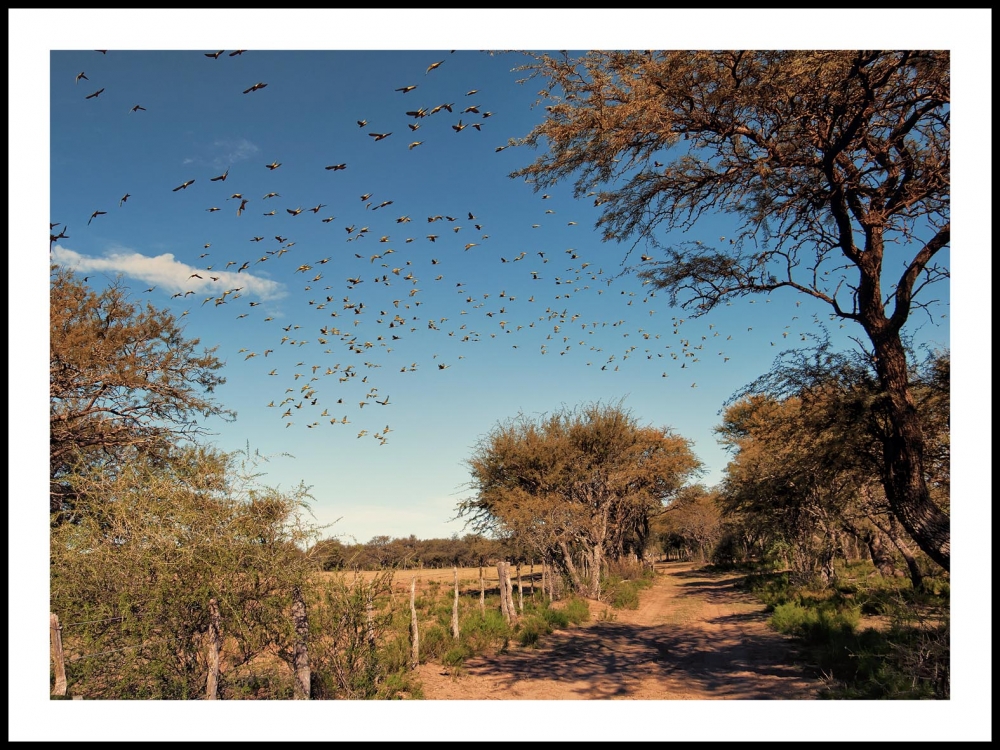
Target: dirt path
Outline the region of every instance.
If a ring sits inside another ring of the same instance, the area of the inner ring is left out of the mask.
[[[763,605],[733,587],[738,575],[705,572],[688,563],[670,563],[659,566],[655,586],[640,592],[640,609],[615,611],[615,621],[595,620],[604,605],[591,603],[592,622],[549,635],[539,649],[513,648],[505,654],[468,660],[463,673],[455,677],[439,665],[425,664],[418,671],[427,700],[549,699],[629,699],[652,700],[683,699],[814,699],[822,684],[795,665],[796,650],[793,642],[767,628]]]

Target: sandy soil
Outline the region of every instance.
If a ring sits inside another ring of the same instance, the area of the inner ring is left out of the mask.
[[[597,620],[605,605],[591,601],[591,622],[547,635],[539,649],[511,647],[509,653],[471,658],[457,676],[437,664],[422,664],[418,671],[426,700],[598,699],[681,700],[730,699],[815,699],[822,683],[796,664],[797,651],[792,641],[768,629],[763,605],[733,587],[739,576],[704,571],[689,563],[669,563],[657,566],[659,575],[654,586],[641,592],[638,610],[613,610],[614,621]]]

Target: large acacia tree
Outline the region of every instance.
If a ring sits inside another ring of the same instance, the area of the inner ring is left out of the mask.
[[[211,349],[199,349],[199,339],[186,337],[178,320],[168,311],[140,305],[130,299],[127,289],[119,282],[97,293],[65,268],[53,267],[50,286],[50,508],[53,514],[71,505],[76,492],[66,477],[83,466],[104,466],[110,471],[120,464],[122,455],[166,456],[178,443],[206,433],[200,419],[210,416],[235,417],[212,400],[213,391],[226,381],[219,373],[223,365]]]
[[[667,429],[644,426],[619,405],[592,404],[575,409],[565,408],[536,420],[523,415],[497,425],[480,442],[468,464],[472,477],[470,485],[476,494],[460,503],[458,515],[465,516],[476,530],[512,540],[558,562],[580,594],[598,597],[600,577],[605,561],[644,551],[649,532],[649,517],[660,510],[701,467],[688,441]],[[586,573],[577,563],[586,562]]]
[[[923,551],[946,569],[950,559],[950,520],[933,500],[924,479],[924,438],[910,389],[902,331],[912,312],[928,307],[927,286],[950,276],[939,256],[950,242],[950,59],[947,51],[592,51],[578,58],[534,53],[523,71],[544,82],[545,118],[520,143],[546,149],[533,163],[513,173],[541,189],[571,178],[577,196],[593,195],[603,211],[597,223],[606,241],[643,241],[663,252],[663,258],[643,269],[643,275],[697,317],[734,298],[789,289],[827,303],[835,316],[860,324],[873,352],[880,387],[888,398],[889,433],[880,473],[890,507]],[[691,229],[704,214],[719,211],[734,215],[739,221],[737,233],[719,250],[697,241],[671,244],[673,236],[658,232]]]

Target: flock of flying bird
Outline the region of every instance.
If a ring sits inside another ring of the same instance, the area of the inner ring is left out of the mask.
[[[259,197],[226,191],[238,218],[258,202],[269,209],[262,216],[284,215],[294,223],[282,226],[271,238],[256,234],[246,239],[251,243],[268,243],[261,252],[192,268],[189,290],[175,292],[170,299],[184,299],[208,291],[200,305],[223,311],[239,306],[237,320],[258,316],[262,325],[275,325],[273,343],[259,352],[248,347],[238,349],[244,360],[264,361],[278,349],[317,345],[339,362],[325,364],[299,355],[283,391],[267,404],[289,428],[301,414],[307,428],[350,424],[349,405],[366,414],[394,403],[371,382],[400,341],[418,334],[444,336],[464,344],[510,336],[521,345],[517,332],[537,332],[541,354],[567,355],[576,345],[595,353],[587,365],[614,372],[630,357],[679,362],[681,370],[700,361],[720,331],[686,337],[680,332],[685,319],[673,317],[669,329],[679,338],[679,347],[662,343],[663,325],[630,329],[624,317],[615,322],[590,321],[570,309],[570,299],[581,294],[612,294],[613,275],[583,259],[580,251],[572,248],[554,254],[547,250],[524,250],[516,255],[488,258],[486,223],[472,211],[426,216],[427,234],[401,237],[372,231],[370,224],[351,223],[344,226],[346,244],[362,241],[377,248],[299,262],[304,251],[290,237],[299,218],[310,213],[331,224],[337,218],[323,211],[327,205],[268,208],[281,194],[272,190]],[[428,301],[418,285],[426,281],[447,287],[438,267],[460,247],[463,254],[476,249],[478,263],[514,264],[531,262],[520,278],[537,284],[537,291],[510,293],[502,289],[476,294],[459,280],[452,288],[461,309],[457,316],[425,312],[444,300],[444,295],[433,294],[427,309],[418,309]],[[242,300],[251,294],[240,278],[266,262],[269,269],[279,262],[296,264],[293,274],[303,274],[303,293],[317,321],[280,325],[273,316],[254,310],[267,303]],[[429,117],[445,112],[462,116],[451,128],[457,134],[470,127],[478,130],[493,113],[474,104],[465,107],[449,102],[406,110],[408,131],[417,132]],[[655,291],[620,290],[633,321],[638,311],[634,303],[648,306],[639,319],[653,318]],[[396,201],[367,192],[358,196],[372,224]],[[587,339],[605,328],[617,329],[624,342],[622,349],[609,354]],[[402,213],[390,223],[392,230],[407,234],[412,223],[425,221]],[[359,386],[356,395],[328,395],[327,379],[343,386]],[[378,430],[360,429],[357,438],[370,437],[385,445],[390,425]],[[66,227],[54,222],[50,226],[50,247],[68,237]],[[168,190],[175,193],[190,189],[201,178],[193,177]],[[229,185],[230,168],[206,181]],[[411,84],[394,89],[401,96],[410,97],[420,84]],[[283,164],[276,160],[247,169],[278,170]],[[366,133],[377,143],[393,136],[392,131]],[[257,93],[269,85],[260,81],[243,90],[243,94]],[[434,354],[432,368],[439,371],[452,367]],[[418,361],[400,366],[400,374],[418,371]],[[98,208],[88,217],[87,226],[109,212]],[[205,242],[198,260],[210,258],[212,242]],[[332,173],[348,169],[347,162],[324,166]],[[443,66],[446,59],[428,64],[425,75]],[[266,367],[268,376],[281,378],[280,367]],[[123,210],[131,194],[124,193],[117,206]],[[330,269],[347,269],[337,281]],[[468,115],[478,115],[480,122],[463,123]],[[204,55],[218,61],[224,50]],[[224,209],[212,204],[203,210],[213,213]],[[369,122],[361,118],[356,124],[364,131]],[[362,289],[379,290],[361,299]],[[718,363],[730,360],[720,349]],[[408,145],[409,151],[423,143],[415,140]],[[489,329],[475,331],[477,320]],[[103,88],[84,98],[97,99]],[[90,79],[81,71],[75,82]],[[241,49],[228,54],[229,58],[244,54]],[[137,104],[129,112],[147,111]],[[475,96],[479,90],[471,89],[464,96]],[[545,209],[540,218],[556,213]],[[426,256],[440,247],[437,257]]]

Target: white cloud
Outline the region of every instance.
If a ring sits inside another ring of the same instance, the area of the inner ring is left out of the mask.
[[[214,148],[219,149],[223,152],[213,158],[212,164],[217,167],[222,168],[237,162],[244,161],[249,159],[259,152],[259,148],[256,145],[244,138],[233,140],[218,140],[213,143]]]
[[[123,275],[158,287],[164,292],[181,293],[192,290],[196,293],[219,293],[240,286],[245,295],[255,295],[264,300],[274,300],[285,296],[285,289],[283,284],[245,272],[231,271],[207,271],[176,260],[173,254],[169,253],[153,256],[147,256],[134,251],[113,251],[102,257],[92,257],[81,254],[57,244],[51,254],[52,262],[83,273],[98,272]]]

